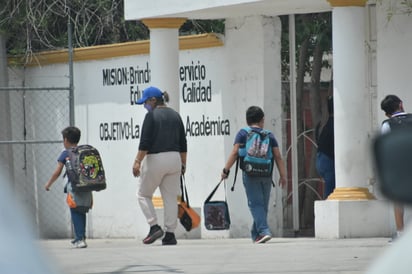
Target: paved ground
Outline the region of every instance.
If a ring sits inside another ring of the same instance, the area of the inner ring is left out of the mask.
[[[374,259],[390,246],[387,238],[373,238],[326,240],[310,238],[275,238],[264,244],[254,244],[248,239],[214,239],[178,240],[178,246],[162,246],[159,240],[151,245],[143,245],[140,240],[132,239],[88,239],[89,248],[83,249],[71,249],[69,240],[49,240],[40,242],[50,260],[55,262],[58,269],[65,274],[99,274],[158,273],[186,273],[190,274],[213,273],[279,273],[294,274],[301,273],[314,274],[337,273],[341,274],[356,273],[364,273]]]

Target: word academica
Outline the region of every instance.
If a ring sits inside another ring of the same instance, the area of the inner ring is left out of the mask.
[[[191,121],[188,115],[186,121],[186,136],[190,137],[201,136],[224,135],[230,135],[230,121],[227,119],[222,119],[218,116],[217,120],[209,120],[209,116],[205,118],[205,115],[202,115],[202,121]]]

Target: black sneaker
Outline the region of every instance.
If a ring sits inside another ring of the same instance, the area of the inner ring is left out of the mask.
[[[156,225],[151,226],[150,231],[146,238],[143,241],[144,244],[150,244],[152,243],[163,236],[164,233],[160,226],[156,224]]]
[[[165,236],[162,240],[162,245],[176,245],[177,243],[177,241],[175,237],[175,234],[171,232],[167,232],[166,231]]]

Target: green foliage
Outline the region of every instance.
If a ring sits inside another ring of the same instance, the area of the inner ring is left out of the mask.
[[[125,21],[123,1],[103,0],[38,0],[34,1],[24,0],[0,0],[0,33],[8,38],[6,44],[8,55],[30,55],[34,52],[68,47],[68,30],[69,20],[72,30],[73,47],[82,47],[149,39],[149,29],[140,21]],[[189,20],[182,27],[180,31],[181,35],[194,34],[209,32],[224,33],[224,20]]]
[[[331,12],[327,12],[323,13],[319,13],[295,15],[296,49],[296,54],[298,55],[302,45],[307,39],[308,45],[307,49],[309,58],[306,59],[304,64],[296,64],[299,65],[303,65],[306,73],[310,74],[312,71],[312,64],[311,62],[315,47],[319,42],[324,53],[328,53],[332,52],[332,31]],[[282,63],[282,79],[287,81],[289,77],[289,20],[288,16],[281,16],[282,30],[282,39],[281,37],[282,49],[281,57]],[[330,64],[326,61],[323,62],[323,67],[330,67]]]

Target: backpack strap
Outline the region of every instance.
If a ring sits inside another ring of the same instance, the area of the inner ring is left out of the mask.
[[[274,159],[272,162],[271,177],[270,175],[271,181],[273,188],[275,188],[275,184],[273,180],[273,175],[274,163]]]
[[[251,131],[253,129],[251,127],[248,126],[241,128],[247,132]]]
[[[274,157],[272,149],[274,147],[270,146],[270,151],[272,155],[272,159],[271,164],[272,162],[271,175],[271,181],[273,188],[275,188],[275,184],[272,178],[273,177],[274,163]],[[268,136],[270,133],[270,131],[265,129],[261,129],[263,130],[260,133],[261,138],[262,138],[262,134],[265,134],[263,135]]]
[[[231,189],[231,191],[234,191],[235,183],[236,183],[237,175],[238,172],[240,159],[239,153],[238,151],[238,156],[236,160],[235,174],[233,183]],[[244,130],[247,132],[247,136],[252,130],[252,128],[248,126],[241,129]],[[243,144],[243,145],[247,145],[245,144],[247,143]]]

